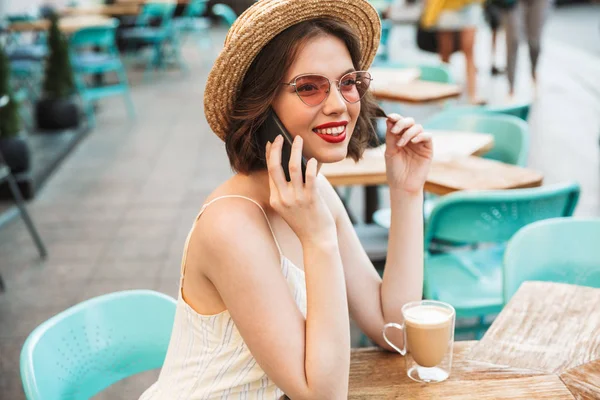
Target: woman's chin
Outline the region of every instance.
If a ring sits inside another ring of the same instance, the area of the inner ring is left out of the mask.
[[[332,151],[324,152],[315,157],[320,163],[335,163],[344,160],[347,156],[347,150],[348,149],[344,148],[339,151]]]

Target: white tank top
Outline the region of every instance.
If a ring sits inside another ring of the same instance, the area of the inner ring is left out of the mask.
[[[285,395],[269,378],[257,363],[247,347],[227,310],[215,315],[200,315],[186,303],[182,295],[182,287],[185,271],[187,250],[193,226],[185,244],[182,262],[176,313],[168,350],[158,380],[140,396],[140,400],[175,400],[224,399],[280,399]],[[274,234],[265,212],[257,202],[244,196],[230,195],[218,197],[203,205],[194,223],[194,226],[205,209],[215,201],[225,198],[241,198],[251,201],[260,208],[266,219],[278,249],[281,261],[281,269],[297,305],[304,317],[306,317],[306,290],[304,272],[284,256]]]

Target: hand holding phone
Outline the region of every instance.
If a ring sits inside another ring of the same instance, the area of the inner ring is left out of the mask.
[[[282,135],[284,140],[281,157],[281,163],[287,182],[291,181],[289,170],[289,165],[293,140],[294,139],[285,127],[272,108],[270,108],[268,117],[261,127],[257,131],[259,145],[263,150],[268,142],[273,143],[275,139],[278,135]],[[302,155],[301,163],[301,167],[303,182],[306,182],[306,158]]]

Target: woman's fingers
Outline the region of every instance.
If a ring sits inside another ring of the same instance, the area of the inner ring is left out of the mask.
[[[400,139],[397,143],[397,145],[401,147],[405,145],[415,137],[423,132],[423,127],[419,124],[412,126],[403,133],[401,138]]]
[[[303,189],[302,165],[302,158],[303,140],[298,134],[294,139],[292,146],[289,163],[289,171],[291,182],[297,194],[301,193]]]
[[[390,130],[391,133],[396,135],[401,133],[401,132],[414,125],[415,125],[415,120],[410,117],[406,117],[408,118],[403,118],[394,124],[394,125]]]
[[[269,175],[278,189],[280,191],[287,186],[287,183],[283,169],[281,165],[281,155],[283,142],[283,138],[280,134],[268,148],[268,153],[266,158],[267,162],[267,166]]]
[[[422,143],[431,142],[432,144],[432,136],[430,133],[426,132],[421,132],[421,133],[414,137],[411,141],[411,143]]]
[[[311,158],[311,159],[307,161],[306,168],[306,177],[305,188],[309,194],[309,196],[312,195],[316,188],[317,170],[317,161],[315,158]]]

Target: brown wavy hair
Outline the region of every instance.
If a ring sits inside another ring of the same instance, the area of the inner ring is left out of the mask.
[[[232,132],[225,139],[226,150],[233,170],[244,174],[266,168],[264,147],[259,142],[256,132],[266,119],[268,110],[275,97],[286,72],[293,62],[302,44],[318,36],[331,35],[343,41],[348,49],[355,69],[360,70],[361,55],[359,38],[350,26],[340,21],[332,19],[315,19],[296,24],[280,33],[264,47],[254,60],[245,75],[231,114]],[[361,100],[361,109],[355,128],[348,145],[348,156],[358,162],[369,143],[376,141],[375,131],[371,121],[377,106],[371,94],[367,93]]]

